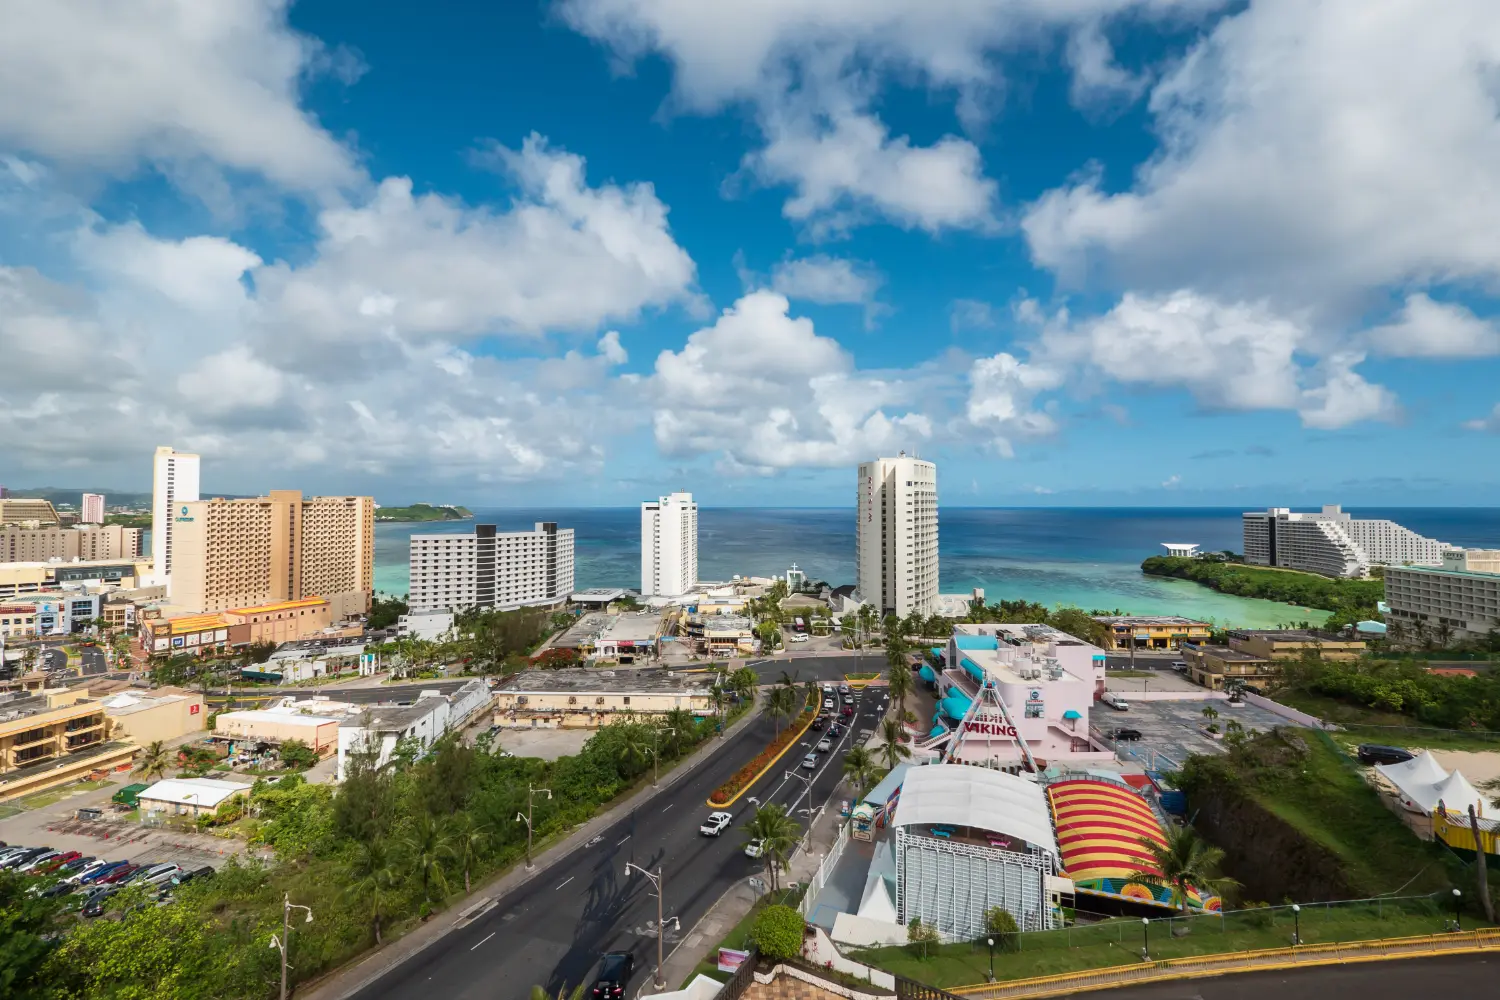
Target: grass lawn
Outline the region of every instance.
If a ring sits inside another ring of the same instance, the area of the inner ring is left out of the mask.
[[[1054,931],[1019,935],[1020,950],[994,953],[994,969],[997,980],[1019,979],[1141,962],[1143,930],[1139,920],[1121,920]],[[1293,915],[1284,908],[1261,911],[1240,911],[1224,918],[1205,916],[1189,918],[1185,925],[1190,932],[1179,938],[1170,934],[1165,921],[1153,922],[1149,938],[1152,960],[1290,946],[1294,929]],[[1443,932],[1447,916],[1436,905],[1423,902],[1404,909],[1388,904],[1380,910],[1369,904],[1320,912],[1314,907],[1305,907],[1300,917],[1300,934],[1307,945],[1416,935]],[[929,985],[947,988],[985,983],[989,968],[989,952],[984,943],[940,945],[926,958],[920,958],[905,946],[850,951],[851,958]]]
[[[851,681],[871,681],[881,678],[880,672],[858,672],[856,673],[847,673],[844,675],[846,680]]]
[[[1106,677],[1123,678],[1153,678],[1158,676],[1158,672],[1154,671],[1123,669],[1114,669],[1112,668],[1107,671]]]
[[[1423,842],[1382,803],[1378,793],[1366,783],[1351,760],[1328,742],[1310,733],[1306,741],[1310,752],[1301,775],[1291,775],[1272,791],[1252,791],[1261,805],[1340,857],[1353,883],[1367,896],[1399,892],[1406,896],[1448,889],[1451,883],[1443,852],[1435,845]]]
[[[17,806],[6,804],[0,804],[0,820],[6,819],[19,814],[25,810]]]
[[[1336,741],[1351,747],[1364,742],[1391,744],[1407,747],[1452,750],[1500,750],[1500,735],[1472,733],[1419,726],[1410,716],[1351,705],[1338,700],[1294,690],[1282,690],[1272,695],[1277,701],[1343,727],[1343,732],[1331,734]]]
[[[719,941],[708,951],[682,982],[683,988],[699,974],[724,982],[728,981],[731,974],[719,971],[717,967],[717,956],[719,948],[729,948],[737,950],[748,950],[750,930],[761,909],[783,899],[793,899],[792,906],[800,898],[795,890],[782,890],[778,893],[769,893],[756,902],[755,906]]]

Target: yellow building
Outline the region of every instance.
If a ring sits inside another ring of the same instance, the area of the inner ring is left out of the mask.
[[[230,624],[222,614],[201,614],[170,618],[143,619],[139,623],[139,631],[144,649],[149,654],[169,654],[175,652],[195,653],[228,649],[235,643],[231,637]]]
[[[331,606],[327,598],[309,597],[303,599],[228,610],[223,612],[223,617],[231,626],[235,642],[270,642],[278,644],[310,637],[322,632],[332,624]],[[241,625],[243,629],[232,629]]]
[[[209,613],[315,597],[327,598],[334,619],[367,612],[373,585],[374,498],[351,496],[304,498],[299,491],[271,491],[267,497],[238,500],[216,499],[179,504],[175,510],[171,603]]]
[[[86,689],[42,689],[37,694],[0,703],[0,801],[79,779],[96,770],[109,770],[131,761],[139,749],[134,743],[109,741],[107,731],[107,718],[102,704],[88,699]]]
[[[1362,639],[1347,638],[1339,634],[1310,629],[1286,630],[1231,630],[1226,633],[1229,646],[1240,651],[1269,659],[1296,659],[1305,650],[1315,650],[1323,659],[1347,661],[1359,659],[1366,650],[1366,643]]]
[[[1280,667],[1271,660],[1227,647],[1192,644],[1184,644],[1180,650],[1188,667],[1187,674],[1194,682],[1212,690],[1224,690],[1227,681],[1237,680],[1246,685],[1262,689],[1276,677]]]
[[[123,691],[100,700],[105,712],[112,725],[111,734],[117,737],[127,736],[140,746],[156,741],[170,741],[191,733],[204,731],[207,714],[202,694],[178,689],[170,691],[161,689],[151,692]]]
[[[1108,649],[1129,649],[1133,640],[1136,649],[1178,649],[1183,642],[1195,642],[1207,640],[1213,631],[1211,624],[1175,616],[1094,616],[1094,620],[1105,626],[1109,637]]]
[[[700,717],[712,714],[711,679],[702,675],[650,671],[650,673],[616,672],[611,677],[594,668],[568,668],[553,670],[527,670],[505,681],[496,691],[495,725],[514,728],[549,728],[598,727],[623,714],[660,715],[680,708]]]

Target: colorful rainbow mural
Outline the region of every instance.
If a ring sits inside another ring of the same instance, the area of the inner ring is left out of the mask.
[[[1064,869],[1078,891],[1105,895],[1172,908],[1171,889],[1127,882],[1136,871],[1157,871],[1152,856],[1142,842],[1143,837],[1165,847],[1166,841],[1160,822],[1140,795],[1123,785],[1103,780],[1067,779],[1046,786]],[[1223,908],[1220,898],[1190,889],[1188,903],[1191,908],[1215,912]]]

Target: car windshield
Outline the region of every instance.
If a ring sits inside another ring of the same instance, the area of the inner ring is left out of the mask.
[[[626,956],[612,954],[604,957],[601,967],[599,979],[609,981],[618,981],[624,977]]]

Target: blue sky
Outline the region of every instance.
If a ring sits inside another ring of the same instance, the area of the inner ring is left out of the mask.
[[[683,487],[716,504],[848,504],[856,461],[905,448],[938,461],[944,502],[968,504],[1493,504],[1500,436],[1500,330],[1494,325],[1500,191],[1491,181],[1500,143],[1492,81],[1500,56],[1500,15],[1487,3],[1169,0],[699,0],[570,0],[426,5],[257,0],[126,9],[99,0],[52,0],[0,33],[0,252],[0,483],[145,487],[155,444],[202,452],[206,489],[373,492],[383,503],[435,498],[491,505],[617,504]]]

